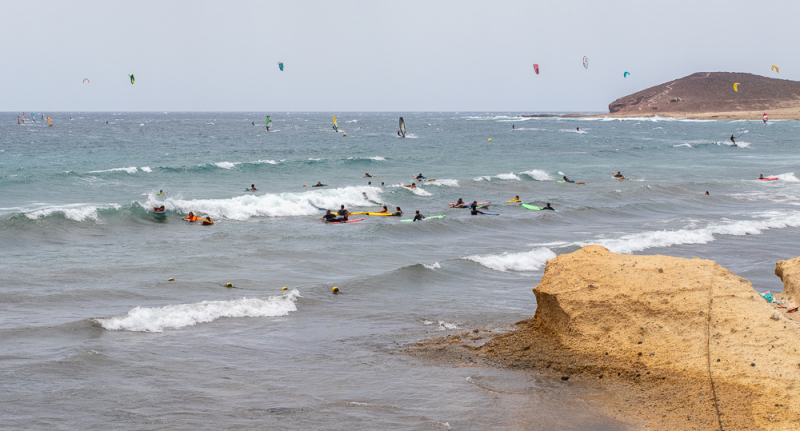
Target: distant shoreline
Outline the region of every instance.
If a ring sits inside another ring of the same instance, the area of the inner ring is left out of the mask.
[[[547,114],[519,115],[523,118],[548,118],[552,117],[559,118],[616,118],[620,119],[631,118],[660,118],[683,119],[708,120],[744,120],[761,121],[764,113],[767,113],[770,120],[800,120],[800,108],[785,108],[765,111],[739,111],[717,112],[663,112],[646,115],[639,113],[615,113],[593,114]]]

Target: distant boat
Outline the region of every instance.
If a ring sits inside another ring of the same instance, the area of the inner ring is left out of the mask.
[[[399,128],[400,136],[404,138],[406,134],[406,129],[403,117],[400,117],[399,120]]]
[[[338,122],[335,116],[333,116],[333,128],[335,132],[338,132],[339,129]]]

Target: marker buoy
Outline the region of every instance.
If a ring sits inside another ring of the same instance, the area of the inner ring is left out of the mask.
[[[231,288],[232,287],[233,287],[232,283],[226,283],[225,287]]]
[[[343,136],[346,137],[347,135],[347,133],[343,133]]]
[[[491,137],[490,139],[489,137],[488,141],[492,141]]]
[[[174,281],[174,278],[168,278],[168,281]]]
[[[283,291],[287,290],[287,288],[285,285],[282,289]]]
[[[332,289],[332,293],[334,294],[338,294],[339,292],[339,288],[335,286]]]

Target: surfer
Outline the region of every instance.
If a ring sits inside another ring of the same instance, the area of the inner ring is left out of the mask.
[[[321,221],[330,222],[339,221],[336,215],[332,214],[330,210],[326,210],[326,214],[320,219]]]
[[[389,212],[387,206],[385,205],[383,205],[381,211],[376,211],[376,213],[387,213]]]
[[[579,127],[576,127],[576,131],[579,132],[580,132],[580,131]]]
[[[348,210],[346,209],[344,205],[341,205],[338,214],[342,219],[342,221],[347,221],[350,214]]]
[[[400,216],[402,215],[402,211],[400,207],[396,207],[396,210],[393,214],[392,212],[392,216]]]
[[[618,179],[619,180],[624,180],[625,178],[621,173],[619,170],[616,174],[614,174],[612,173],[614,178]]]
[[[361,177],[364,178],[375,178],[382,177],[384,176],[372,175],[368,173],[365,173],[365,175]]]
[[[541,208],[541,210],[550,210],[555,211],[554,208],[552,208],[550,203],[548,202],[545,207]]]
[[[415,215],[413,219],[414,222],[425,219],[425,216],[421,214],[419,210],[416,210]]]
[[[381,181],[381,187],[384,187],[385,186],[383,181],[382,183]]]
[[[579,184],[584,184],[585,186],[585,182],[581,181],[582,182],[577,182],[573,180],[569,180],[566,176],[562,176],[563,180],[568,183]]]
[[[413,177],[417,180],[423,180],[427,178],[421,173],[420,173],[415,177]]]
[[[477,201],[473,201],[473,203],[469,206],[471,210],[471,215],[485,214],[482,211],[478,210],[478,206]]]
[[[162,206],[153,208],[154,212],[158,213],[159,212],[163,212],[165,211],[165,207],[163,204]]]
[[[318,183],[314,185],[311,186],[314,187],[323,187],[328,185],[326,184],[322,184],[322,183],[318,181]]]
[[[256,123],[252,122],[252,126],[255,126],[255,124]]]
[[[257,188],[253,185],[255,184],[251,184],[251,187],[245,190],[250,191],[257,191]]]
[[[709,192],[707,191],[706,190],[705,195],[709,195]]]
[[[763,180],[764,179],[763,174],[760,174],[759,177],[760,180]]]
[[[204,225],[213,225],[214,223],[208,215],[205,220],[201,223]]]
[[[513,198],[512,202],[519,202],[520,200],[519,196],[517,195],[515,195],[514,200]]]
[[[194,215],[194,213],[190,211],[190,212],[187,217],[184,218],[184,220],[192,222],[199,220],[200,220],[200,218]]]
[[[415,182],[411,182],[413,183],[409,186],[405,186],[411,189],[413,189],[417,188],[416,184]]]
[[[462,198],[459,198],[455,204],[453,204],[453,208],[462,208],[466,206],[467,205],[463,202]]]
[[[738,146],[734,140],[742,135],[736,137],[732,134],[730,138],[730,140],[733,144],[734,147],[738,147]]]
[[[167,193],[162,190],[160,190],[157,194],[157,196],[165,196]]]

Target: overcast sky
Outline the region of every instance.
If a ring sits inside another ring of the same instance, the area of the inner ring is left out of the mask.
[[[699,71],[738,71],[800,81],[800,61],[798,57],[800,1],[744,1],[724,0],[662,1],[651,0],[455,1],[213,1],[40,1],[0,0],[0,111],[337,111],[607,111],[608,102],[627,94]],[[589,56],[589,70],[583,70],[582,56]],[[772,63],[780,66],[780,75],[769,71]],[[532,63],[539,63],[541,75],[534,75]],[[136,83],[131,85],[127,74],[135,73]],[[282,73],[277,62],[286,64]]]

